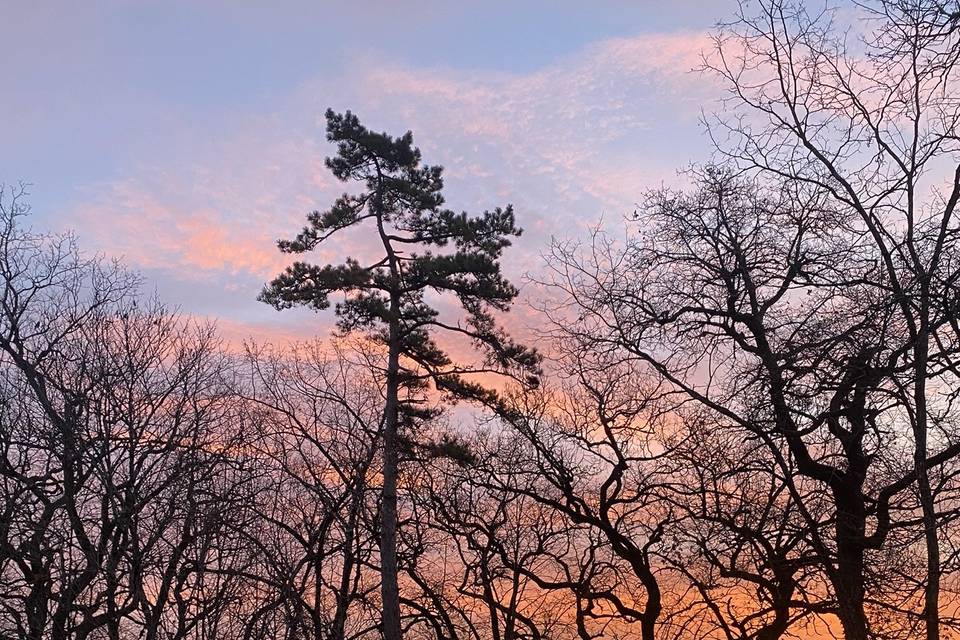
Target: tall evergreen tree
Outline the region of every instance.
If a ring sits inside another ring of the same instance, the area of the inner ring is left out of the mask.
[[[302,305],[321,311],[330,307],[330,296],[338,295],[335,311],[341,331],[364,331],[385,345],[387,352],[383,422],[383,483],[381,499],[381,569],[384,639],[399,640],[401,633],[396,551],[398,454],[409,436],[400,429],[430,415],[416,404],[412,392],[427,386],[452,398],[496,402],[496,392],[471,378],[471,374],[494,373],[510,376],[524,384],[537,384],[538,353],[515,342],[494,322],[493,311],[507,311],[518,292],[503,276],[499,262],[502,252],[521,231],[516,227],[512,207],[500,208],[473,217],[444,208],[442,167],[423,164],[410,132],[398,138],[366,129],[350,111],[340,114],[327,110],[327,140],[337,143],[337,155],[326,159],[326,165],[339,180],[363,185],[359,193],[341,195],[328,210],[310,213],[307,226],[292,240],[279,241],[278,248],[287,253],[309,252],[345,230],[368,226],[379,242],[378,256],[367,263],[348,257],[343,264],[319,266],[296,261],[264,289],[260,299],[279,309]],[[454,362],[434,338],[438,331],[467,336],[484,356],[477,366]],[[463,311],[459,319],[444,319],[425,297],[428,292],[453,296]]]

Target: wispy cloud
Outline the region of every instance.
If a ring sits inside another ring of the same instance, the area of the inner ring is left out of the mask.
[[[412,129],[427,161],[443,164],[447,169],[448,202],[455,208],[479,210],[513,202],[527,233],[519,251],[508,258],[515,273],[537,268],[538,250],[551,235],[575,235],[601,217],[626,213],[643,189],[671,179],[677,167],[698,157],[704,144],[695,124],[700,108],[714,94],[710,81],[692,72],[707,41],[702,33],[678,33],[606,40],[531,74],[509,74],[409,68],[370,58],[357,61],[350,76],[315,78],[278,102],[273,113],[256,116],[233,114],[217,135],[194,130],[189,137],[177,131],[175,149],[157,149],[157,156],[115,182],[93,186],[68,222],[91,244],[141,266],[204,282],[230,273],[245,284],[230,294],[252,296],[259,285],[289,261],[275,250],[275,238],[295,234],[308,210],[324,207],[342,188],[327,173],[322,158],[330,151],[324,139],[322,116],[325,107],[354,109],[369,126],[394,132]],[[363,237],[355,236],[325,258],[362,249]]]

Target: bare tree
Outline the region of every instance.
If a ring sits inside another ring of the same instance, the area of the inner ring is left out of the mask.
[[[425,553],[411,569],[419,573],[413,577],[422,590],[424,604],[444,611],[440,621],[451,630],[437,636],[498,640],[536,639],[574,637],[578,618],[567,613],[578,609],[575,588],[584,582],[577,546],[586,547],[583,528],[572,527],[565,516],[525,495],[523,489],[531,489],[530,476],[522,471],[528,461],[517,455],[523,444],[509,435],[485,430],[460,443],[470,455],[457,458],[432,456],[423,460],[417,482],[419,489],[412,497],[418,516],[408,529],[417,532]],[[492,488],[503,484],[507,489]]]
[[[903,415],[913,442],[913,477],[922,512],[926,559],[923,615],[928,640],[939,637],[940,548],[937,506],[931,475],[954,440],[941,426],[942,409],[934,401],[940,390],[953,384],[956,301],[956,205],[960,195],[960,165],[956,160],[960,108],[955,95],[956,63],[960,52],[956,3],[927,0],[880,0],[864,3],[854,17],[864,19],[859,38],[848,35],[841,16],[829,8],[813,12],[801,3],[762,2],[755,13],[742,13],[716,37],[716,53],[706,65],[727,82],[731,97],[726,115],[712,122],[715,135],[726,134],[719,147],[740,167],[817,188],[830,199],[830,205],[846,215],[846,237],[871,253],[877,269],[859,274],[874,295],[885,296],[902,331],[890,350],[903,360],[891,379],[897,380]],[[850,633],[865,634],[863,621],[851,622]],[[853,600],[861,598],[859,586],[848,585]]]
[[[816,615],[831,611],[832,603],[821,594],[817,555],[806,543],[810,533],[778,465],[763,443],[745,439],[739,429],[694,412],[681,412],[682,444],[673,451],[676,476],[666,497],[675,508],[675,523],[668,532],[660,562],[679,573],[689,592],[686,605],[665,613],[671,627],[694,633],[696,637],[769,640],[787,637],[804,637],[816,629]]]
[[[0,631],[25,638],[149,637],[186,637],[196,626],[212,624],[212,610],[227,597],[226,585],[214,585],[203,577],[208,564],[229,562],[228,521],[238,516],[244,475],[231,452],[235,442],[227,417],[220,356],[211,330],[186,324],[154,304],[138,306],[135,279],[116,266],[81,256],[69,236],[41,236],[22,230],[23,191],[0,205],[0,354],[0,404],[3,416],[1,468],[4,518],[0,533],[3,603]]]
[[[250,345],[243,368],[247,376],[240,390],[259,425],[254,443],[255,457],[266,471],[263,487],[255,502],[258,521],[245,533],[259,561],[246,577],[253,582],[261,604],[249,620],[247,638],[258,628],[273,626],[278,637],[342,640],[374,634],[379,616],[374,595],[379,585],[374,565],[376,557],[376,482],[373,472],[381,449],[378,444],[384,392],[376,377],[379,356],[372,350],[340,342],[326,348],[318,342],[286,351],[268,350]]]
[[[714,425],[736,425],[746,438],[764,444],[809,535],[808,541],[836,601],[835,612],[848,638],[866,637],[869,632],[868,610],[884,607],[884,597],[867,589],[882,589],[886,580],[875,577],[882,565],[871,563],[870,554],[881,553],[892,532],[905,535],[895,516],[912,518],[891,502],[918,481],[916,465],[904,469],[901,456],[911,437],[912,396],[904,396],[902,376],[917,371],[909,354],[914,342],[885,281],[881,257],[856,229],[856,213],[840,209],[822,187],[797,180],[765,186],[723,170],[708,169],[697,176],[698,190],[688,194],[662,192],[652,195],[638,236],[621,249],[600,235],[586,253],[571,245],[554,247],[555,285],[566,292],[578,311],[580,321],[563,324],[568,337],[590,349],[641,365],[686,403],[711,416]],[[937,414],[943,440],[938,452],[925,460],[929,468],[937,468],[960,452],[950,436],[951,399]],[[940,342],[937,358],[949,362],[952,342]],[[942,381],[948,370],[939,366],[927,372],[929,378]]]
[[[493,493],[518,496],[567,523],[558,529],[572,536],[576,543],[567,555],[555,557],[554,578],[545,578],[518,563],[514,566],[544,589],[568,589],[575,598],[577,635],[586,640],[608,632],[605,627],[613,621],[638,625],[641,637],[647,640],[657,637],[659,619],[673,592],[662,588],[662,567],[656,562],[657,550],[673,517],[671,506],[662,496],[669,482],[669,458],[676,441],[663,422],[664,397],[658,383],[638,373],[629,362],[612,360],[602,350],[582,349],[574,342],[564,339],[563,356],[556,362],[567,381],[552,392],[530,391],[515,394],[510,402],[493,406],[504,426],[515,436],[498,469],[474,481]]]

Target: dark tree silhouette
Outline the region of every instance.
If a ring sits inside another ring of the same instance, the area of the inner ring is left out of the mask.
[[[913,447],[913,477],[900,490],[915,482],[919,498],[926,558],[923,616],[927,640],[940,638],[941,542],[936,477],[942,464],[954,455],[940,423],[944,412],[936,391],[946,382],[941,363],[953,361],[957,347],[955,326],[957,286],[956,206],[960,198],[960,166],[957,162],[959,110],[955,91],[960,53],[957,3],[952,0],[873,0],[855,3],[867,28],[859,38],[850,37],[830,7],[780,0],[766,0],[739,15],[717,35],[716,49],[707,66],[726,83],[731,100],[710,127],[723,151],[738,169],[818,190],[841,217],[854,251],[867,247],[877,268],[860,274],[866,295],[880,296],[889,309],[889,324],[903,326],[899,335],[885,335],[885,343],[868,344],[849,360],[848,375],[866,375],[895,384]],[[860,578],[848,582],[841,574],[837,585],[844,597],[844,628],[851,637],[865,637],[870,630],[861,612],[865,589]],[[859,514],[848,521],[844,510],[841,559],[852,561],[846,576],[859,574],[864,545]],[[801,473],[823,474],[805,465]],[[880,357],[899,361],[878,364]]]
[[[402,445],[398,428],[432,415],[412,398],[401,399],[401,390],[412,391],[429,386],[452,397],[490,401],[495,392],[468,378],[469,374],[494,372],[535,384],[538,354],[512,341],[495,322],[491,311],[507,311],[518,291],[503,277],[498,259],[511,238],[519,235],[511,206],[473,217],[444,208],[442,168],[423,164],[410,132],[398,138],[366,129],[352,113],[339,114],[327,110],[327,139],[337,144],[337,154],[325,163],[339,180],[363,185],[359,194],[343,194],[327,211],[310,213],[307,226],[295,239],[278,243],[282,252],[303,253],[316,248],[343,231],[363,226],[372,229],[379,243],[378,257],[365,264],[351,257],[339,265],[318,266],[297,261],[265,288],[260,299],[280,309],[302,304],[319,311],[329,307],[332,294],[344,296],[334,309],[343,331],[365,331],[388,349],[383,426],[383,483],[381,501],[381,569],[384,637],[389,640],[401,637],[396,553],[398,453]],[[468,337],[486,356],[477,366],[455,364],[432,337],[438,330]],[[465,314],[461,320],[444,320],[424,296],[428,291],[454,296]],[[452,251],[436,251],[452,245]]]
[[[224,572],[241,558],[234,533],[246,513],[248,475],[242,461],[231,455],[238,447],[237,418],[220,382],[225,362],[211,327],[194,325],[166,311],[161,305],[137,298],[136,278],[115,265],[82,255],[70,236],[39,235],[23,229],[24,191],[0,189],[0,474],[0,637],[36,640],[217,637],[212,631],[235,604],[237,581]]]
[[[843,223],[847,219],[821,193],[790,182],[773,188],[724,171],[709,168],[697,177],[699,189],[687,195],[660,191],[650,202],[642,232],[622,250],[600,237],[584,259],[576,247],[555,247],[556,285],[575,302],[579,320],[563,324],[569,343],[581,343],[585,352],[606,353],[648,366],[647,374],[659,380],[689,408],[701,410],[704,428],[717,431],[735,428],[747,442],[761,443],[775,462],[792,507],[802,520],[806,544],[835,600],[830,609],[817,605],[816,612],[835,615],[847,638],[876,637],[890,618],[887,599],[893,591],[891,564],[881,555],[895,546],[910,549],[923,544],[923,511],[912,507],[906,492],[918,482],[917,470],[902,464],[911,433],[911,406],[901,378],[915,366],[901,363],[914,344],[897,317],[896,297],[876,291],[874,276],[879,261],[872,246],[860,247]],[[942,441],[924,463],[939,476],[959,453],[953,398],[930,395]],[[899,610],[905,637],[915,637],[910,628],[923,613],[914,593],[904,596]],[[940,319],[936,358],[951,362],[957,351],[953,328]],[[946,500],[952,487],[946,479],[936,487],[939,502],[935,525],[954,519],[955,506]],[[954,388],[953,371],[925,368],[920,372],[941,388]],[[702,511],[695,517],[716,519],[716,515]],[[768,472],[753,472],[756,483]],[[783,557],[795,566],[796,553]],[[778,583],[790,586],[785,573]]]

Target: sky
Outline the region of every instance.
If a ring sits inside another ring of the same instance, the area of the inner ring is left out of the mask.
[[[733,15],[734,0],[538,1],[243,1],[1,1],[5,23],[0,110],[0,183],[29,182],[32,228],[75,232],[83,249],[117,257],[144,275],[145,288],[187,315],[216,319],[227,338],[297,339],[323,331],[327,321],[306,311],[278,313],[255,299],[259,290],[291,260],[276,250],[275,240],[296,234],[310,210],[325,208],[345,188],[328,174],[322,162],[332,149],[325,139],[323,111],[351,109],[370,128],[398,134],[411,129],[427,163],[445,166],[447,205],[473,213],[512,203],[525,234],[504,257],[505,269],[518,281],[542,268],[542,254],[551,239],[576,239],[598,223],[617,226],[651,187],[684,184],[678,170],[709,158],[710,146],[699,117],[718,109],[721,90],[713,79],[695,71],[714,24]],[[336,247],[312,259],[339,259]]]

